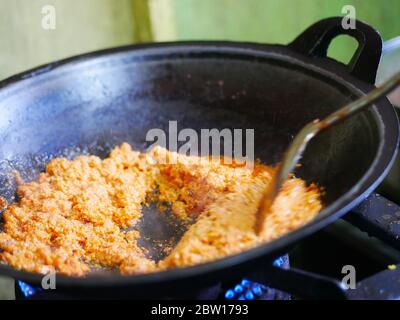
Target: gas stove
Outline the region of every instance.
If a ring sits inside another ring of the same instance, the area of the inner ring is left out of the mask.
[[[395,265],[400,262],[400,211],[398,206],[377,194],[373,194],[358,207],[341,219],[319,232],[300,242],[287,254],[277,258],[271,265],[259,267],[251,274],[243,275],[243,278],[231,283],[217,283],[213,286],[200,291],[192,292],[186,292],[184,296],[165,296],[164,299],[174,299],[229,300],[277,300],[302,299],[400,299],[400,266]],[[98,291],[95,295],[90,295],[79,292],[64,292],[60,290],[44,290],[20,281],[15,282],[16,299],[68,299],[111,298]],[[355,271],[355,289],[348,288],[342,280],[346,277],[349,267]],[[130,292],[119,292],[115,298],[134,298]]]
[[[203,290],[187,293],[186,297],[181,297],[168,296],[162,297],[163,299],[188,298],[199,300],[287,300],[291,299],[290,294],[271,288],[264,284],[253,281],[248,278],[244,278],[236,283],[225,284],[219,283]],[[96,295],[84,295],[80,292],[64,292],[61,290],[43,290],[42,288],[33,286],[25,282],[17,280],[15,283],[15,296],[17,300],[53,300],[78,299],[105,298],[101,293]],[[289,268],[289,259],[287,254],[276,259],[273,263],[274,266],[281,268]],[[114,298],[128,298],[132,296],[128,291],[125,296],[120,294]],[[110,295],[105,296],[110,299]]]

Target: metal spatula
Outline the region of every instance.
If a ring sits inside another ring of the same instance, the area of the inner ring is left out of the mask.
[[[265,191],[259,205],[256,216],[255,230],[257,234],[262,233],[265,219],[269,211],[283,184],[300,160],[306,147],[310,140],[323,131],[328,129],[360,111],[367,108],[378,99],[387,94],[400,85],[400,72],[399,72],[366,95],[348,104],[321,120],[318,119],[305,125],[295,137],[286,151],[281,162],[277,167],[276,171]]]

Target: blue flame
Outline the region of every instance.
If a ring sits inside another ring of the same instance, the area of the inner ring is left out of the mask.
[[[240,283],[229,289],[225,293],[225,299],[230,300],[252,300],[256,299],[260,297],[265,293],[267,293],[269,289],[268,287],[245,278],[240,282]],[[273,265],[277,267],[281,267],[284,265],[285,261],[283,257],[280,257],[273,262]]]
[[[28,298],[32,296],[36,293],[36,289],[33,287],[21,281],[18,281],[18,284],[22,293],[23,293],[26,298]]]
[[[261,296],[265,293],[268,292],[269,288],[259,283],[253,282],[246,278],[243,278],[241,282],[225,292],[225,299],[230,300],[252,300],[256,299]],[[17,282],[20,289],[24,296],[28,298],[36,294],[38,289],[31,286],[24,282],[18,280]],[[273,262],[273,266],[282,267],[284,263],[284,258],[280,257]]]

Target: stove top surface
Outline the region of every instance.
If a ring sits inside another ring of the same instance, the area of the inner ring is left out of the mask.
[[[400,263],[397,267],[400,260],[400,246],[396,232],[400,223],[400,211],[398,206],[375,194],[365,201],[362,205],[345,216],[345,220],[339,220],[317,233],[299,242],[288,254],[276,259],[272,265],[258,266],[252,274],[247,274],[232,283],[217,283],[211,287],[193,292],[186,292],[182,295],[177,296],[172,294],[160,297],[156,295],[148,298],[177,299],[228,300],[254,300],[321,299],[400,299]],[[99,290],[94,294],[85,294],[81,292],[65,292],[59,289],[53,290],[44,290],[20,281],[15,281],[15,299],[85,299],[98,298],[117,299],[121,298],[126,299],[145,298],[139,296],[134,292],[120,291],[116,293]],[[348,288],[349,271],[354,270],[353,280],[356,289]]]

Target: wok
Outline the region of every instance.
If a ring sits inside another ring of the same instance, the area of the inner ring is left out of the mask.
[[[268,164],[276,163],[292,138],[303,125],[316,118],[321,118],[372,89],[381,52],[381,38],[373,28],[359,21],[356,29],[343,30],[340,18],[329,18],[314,24],[287,46],[229,42],[185,42],[136,45],[95,52],[52,63],[10,78],[0,82],[0,194],[10,201],[15,200],[15,182],[9,173],[16,168],[25,180],[34,179],[51,158],[64,155],[72,157],[80,153],[89,153],[105,157],[114,146],[126,141],[136,149],[145,150],[150,143],[145,140],[147,131],[153,128],[161,128],[168,132],[168,121],[177,120],[178,129],[191,128],[198,132],[203,128],[238,128],[255,130],[255,157]],[[386,98],[382,98],[372,108],[353,117],[319,136],[308,147],[297,175],[309,182],[316,182],[325,188],[324,209],[314,220],[305,226],[274,241],[237,255],[201,265],[142,275],[122,276],[116,273],[94,274],[79,278],[57,275],[57,288],[90,290],[126,288],[139,295],[171,291],[175,292],[204,287],[221,280],[231,280],[271,261],[301,240],[339,218],[366,198],[377,186],[388,172],[397,150],[399,131],[396,113]],[[350,63],[345,65],[326,57],[331,40],[342,33],[358,39],[359,46]],[[144,231],[157,237],[174,235],[180,232],[167,223],[157,221],[153,213],[148,214],[150,222],[142,221]],[[43,276],[0,265],[0,274],[9,276],[38,285]]]

